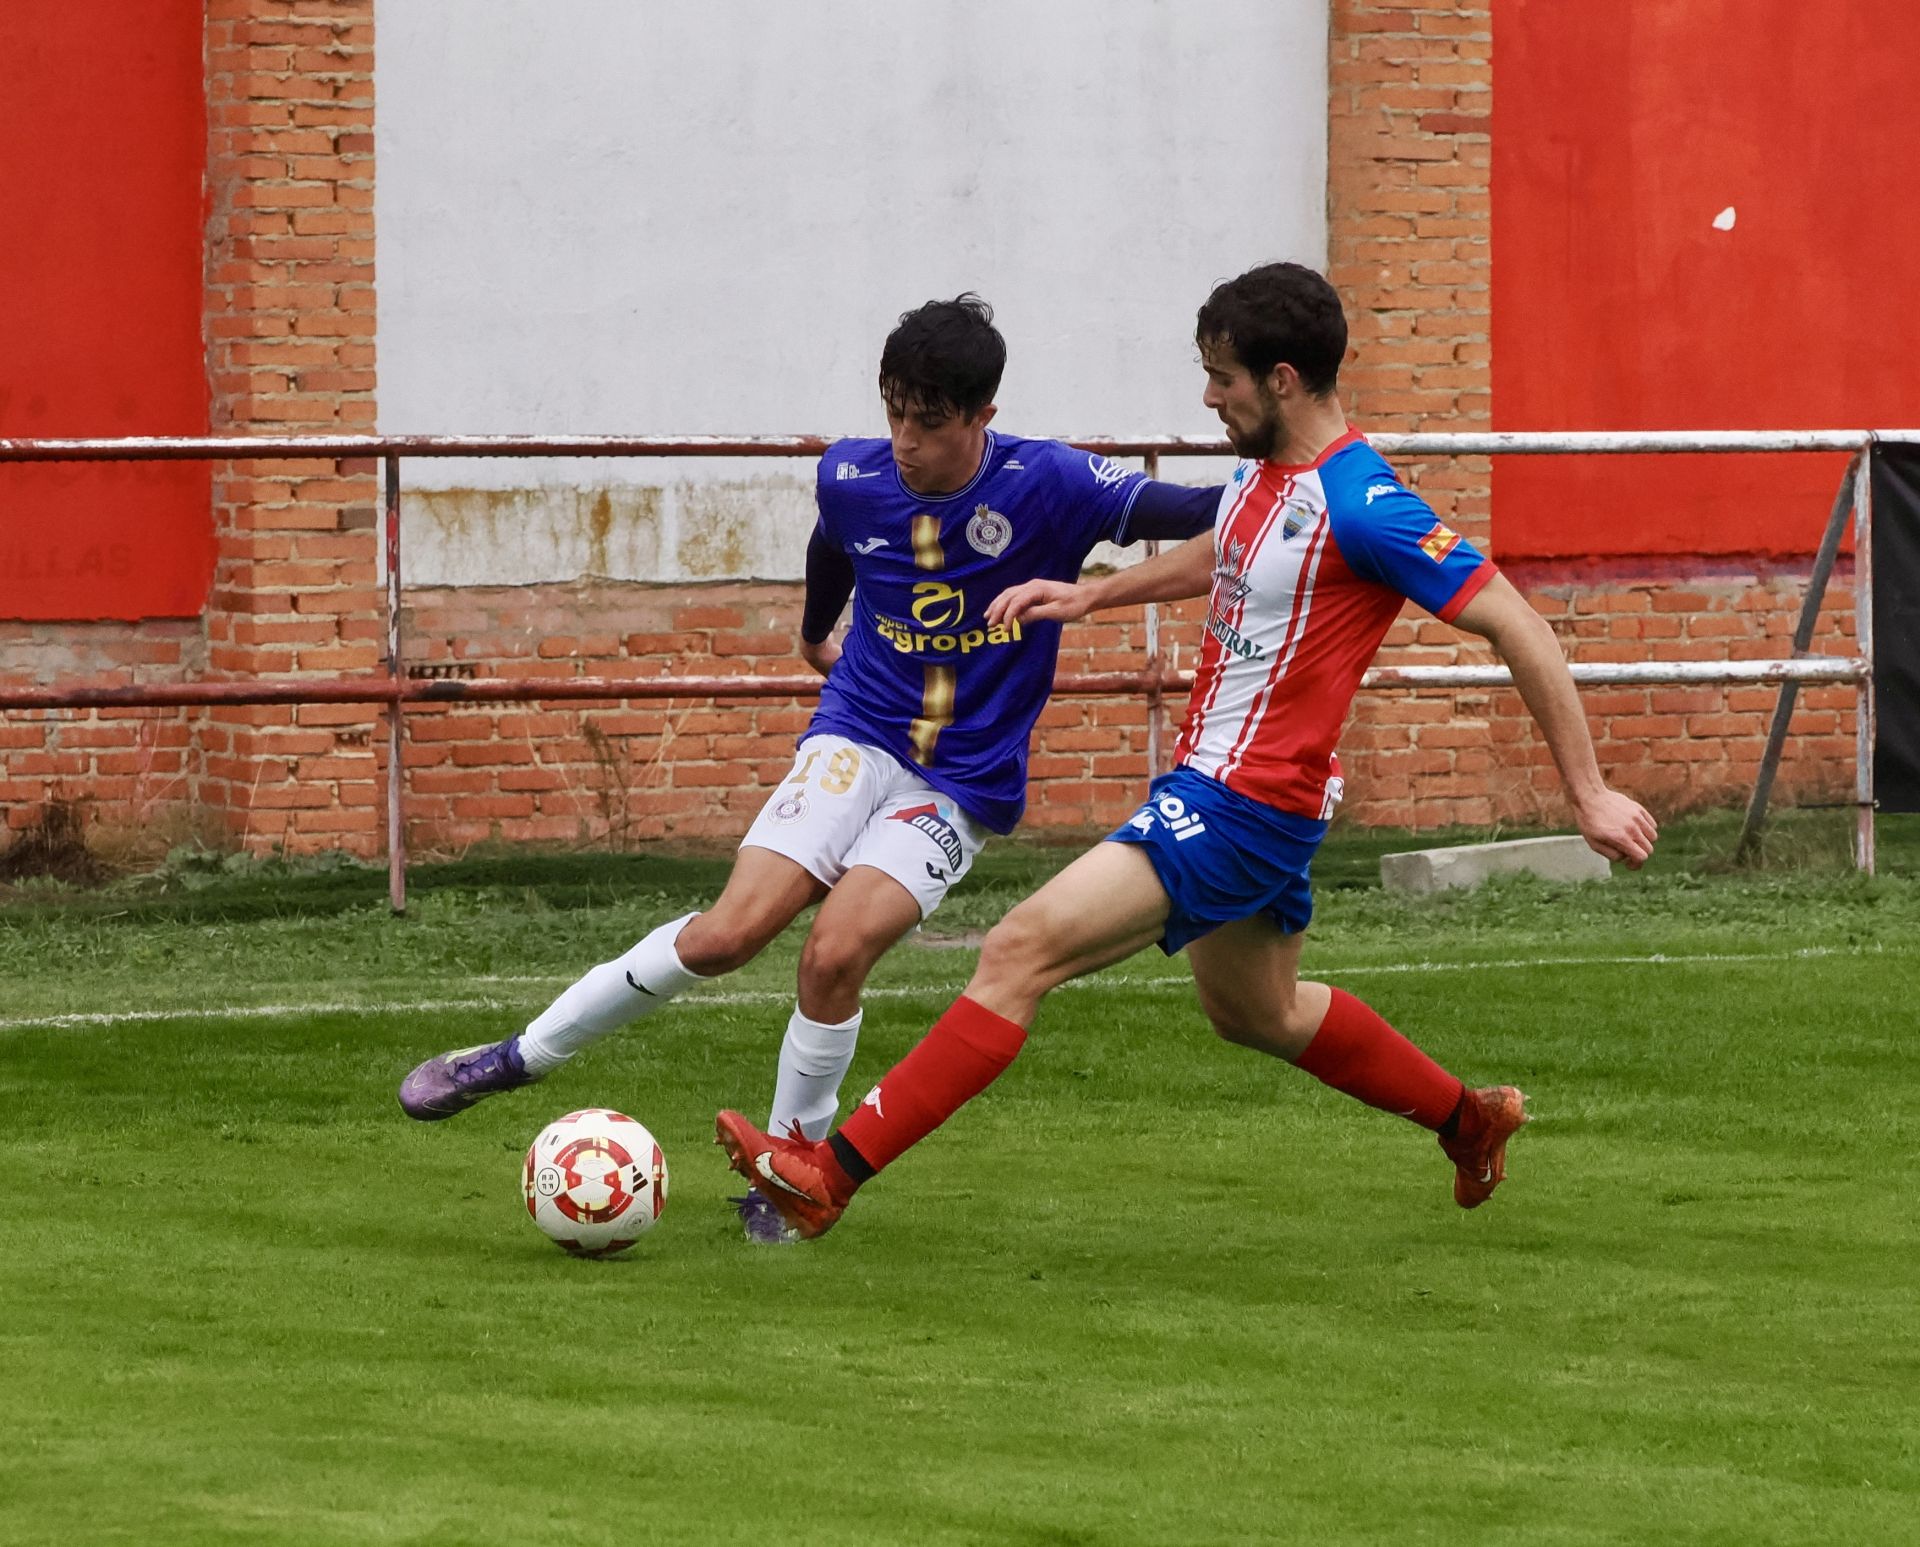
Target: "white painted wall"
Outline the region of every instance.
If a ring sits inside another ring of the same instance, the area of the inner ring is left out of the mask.
[[[998,423],[1021,434],[1214,433],[1190,337],[1195,310],[1214,281],[1273,257],[1324,262],[1327,0],[384,0],[377,13],[380,426],[389,432],[884,433],[874,382],[881,343],[901,310],[971,288],[993,302],[1011,351]],[[532,582],[596,573],[648,580],[796,576],[812,516],[810,464],[790,462],[416,462],[408,463],[407,578],[418,583]],[[1166,472],[1198,483],[1218,470],[1176,462]]]

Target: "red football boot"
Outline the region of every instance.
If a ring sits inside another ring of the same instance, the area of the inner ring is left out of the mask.
[[[776,1209],[795,1234],[803,1240],[818,1237],[831,1228],[844,1212],[845,1200],[837,1200],[819,1155],[827,1146],[802,1139],[782,1138],[763,1132],[735,1110],[723,1110],[716,1116],[716,1140],[726,1151],[730,1166]]]
[[[1440,1146],[1457,1168],[1454,1180],[1454,1199],[1461,1208],[1473,1209],[1486,1201],[1505,1176],[1505,1148],[1510,1137],[1528,1121],[1523,1092],[1508,1085],[1466,1091],[1457,1132],[1452,1139],[1440,1138]]]

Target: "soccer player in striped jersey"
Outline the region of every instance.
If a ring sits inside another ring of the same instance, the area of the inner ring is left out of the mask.
[[[1506,1143],[1526,1120],[1524,1094],[1509,1085],[1470,1089],[1354,996],[1297,975],[1312,906],[1307,869],[1342,790],[1334,744],[1363,673],[1406,600],[1493,643],[1555,758],[1582,835],[1598,853],[1638,868],[1658,836],[1650,813],[1603,782],[1573,682],[1553,633],[1491,562],[1444,524],[1347,423],[1335,389],[1348,335],[1338,296],[1320,275],[1294,264],[1270,264],[1219,286],[1200,311],[1196,336],[1208,377],[1205,395],[1244,460],[1223,492],[1214,531],[1134,569],[1078,583],[1038,578],[997,597],[986,616],[1002,626],[1075,620],[1098,608],[1210,594],[1204,647],[1174,767],[1128,822],[1019,905],[990,932],[967,990],[826,1142],[800,1143],[763,1133],[735,1112],[720,1113],[716,1132],[732,1163],[804,1237],[830,1229],[856,1190],[995,1079],[1018,1053],[1041,998],[1059,984],[1156,944],[1169,954],[1186,949],[1201,1006],[1222,1038],[1285,1060],[1332,1087],[1438,1135],[1459,1207],[1479,1207],[1504,1177]]]
[[[1211,527],[1221,491],[1170,485],[1055,441],[1022,439],[991,428],[1006,350],[988,305],[970,294],[905,313],[884,346],[878,375],[890,436],[837,441],[817,466],[818,521],[807,552],[801,654],[827,681],[792,767],[771,792],[745,838],[726,886],[710,909],[662,924],[622,956],[592,968],[515,1038],[441,1055],[418,1066],[400,1087],[402,1108],[421,1121],[450,1117],[488,1096],[544,1077],[586,1046],[696,984],[747,963],[809,906],[820,904],[801,956],[797,1000],[781,1049],[770,1128],[822,1137],[833,1120],[861,1020],[860,990],[881,955],[937,907],[991,833],[1009,833],[1024,810],[1029,735],[1051,689],[1062,625],[1042,618],[987,619],[988,604],[1006,588],[1039,577],[1070,581],[1098,543],[1190,537]],[[756,1194],[743,1207],[751,1236],[770,1239],[781,1227]],[[831,637],[850,596],[854,607],[843,646]]]

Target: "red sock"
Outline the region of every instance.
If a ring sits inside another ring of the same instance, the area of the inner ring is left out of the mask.
[[[1323,1023],[1295,1065],[1322,1082],[1369,1105],[1437,1131],[1446,1121],[1462,1097],[1463,1085],[1360,1000],[1335,987]]]
[[[985,1089],[1014,1059],[1027,1037],[1024,1028],[962,995],[925,1036],[876,1086],[829,1140],[852,1190],[945,1122],[962,1105]]]

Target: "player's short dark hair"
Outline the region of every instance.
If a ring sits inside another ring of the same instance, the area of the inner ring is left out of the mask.
[[[1262,265],[1217,286],[1199,310],[1195,340],[1204,348],[1225,345],[1253,376],[1263,379],[1278,363],[1292,364],[1308,391],[1319,398],[1333,391],[1347,349],[1348,331],[1343,309],[1336,291],[1322,275],[1298,263],[1280,262]]]
[[[879,369],[879,385],[886,402],[897,410],[949,411],[968,418],[994,400],[1006,362],[1005,342],[993,323],[993,308],[976,294],[969,291],[951,300],[932,300],[902,315],[885,342]]]

